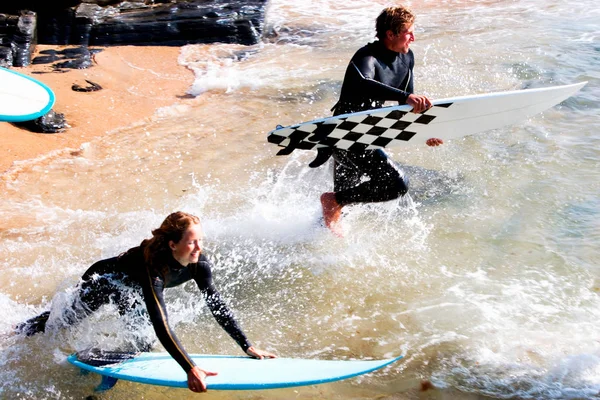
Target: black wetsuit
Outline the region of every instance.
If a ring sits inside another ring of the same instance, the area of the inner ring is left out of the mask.
[[[335,115],[361,111],[381,107],[385,101],[397,101],[401,104],[405,104],[408,97],[413,91],[413,79],[414,55],[410,49],[407,54],[397,53],[389,50],[378,40],[359,49],[352,58],[346,70],[339,100],[333,109]],[[397,166],[382,149],[360,152],[352,152],[334,148],[333,155],[335,161],[334,174],[334,190],[337,202],[342,205],[360,202],[378,202],[392,200],[404,195],[408,190],[408,180]]]
[[[117,304],[120,313],[125,313],[136,307],[125,293],[128,288],[141,292],[149,316],[157,336],[163,346],[187,373],[195,364],[185,351],[168,323],[167,312],[163,297],[164,288],[178,286],[194,278],[213,315],[226,332],[232,337],[245,352],[251,345],[235,320],[232,313],[223,301],[212,280],[211,264],[202,253],[198,262],[184,267],[175,260],[169,253],[157,269],[147,267],[144,259],[142,247],[135,247],[117,257],[102,260],[94,264],[84,273],[79,289],[79,298],[67,318],[70,323],[74,323],[110,302]],[[17,329],[29,335],[44,331],[49,311],[24,323]]]

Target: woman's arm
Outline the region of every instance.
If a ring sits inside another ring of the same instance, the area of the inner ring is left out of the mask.
[[[211,264],[207,259],[199,261],[195,279],[205,299],[206,303],[212,314],[221,327],[231,336],[242,349],[245,353],[252,346],[235,319],[233,313],[228,307],[217,290],[213,283],[212,277]]]
[[[206,381],[206,376],[216,376],[217,372],[206,371],[197,366],[184,349],[175,334],[170,327],[168,323],[168,317],[163,295],[164,284],[160,278],[154,278],[154,280],[148,272],[147,279],[142,286],[144,298],[149,315],[158,339],[172,357],[177,361],[187,374],[187,378],[188,388],[194,392],[204,392],[207,390]]]
[[[218,322],[229,335],[235,340],[245,353],[253,357],[261,359],[266,358],[276,358],[275,354],[262,350],[256,348],[252,346],[235,319],[233,314],[227,306],[213,283],[211,265],[207,259],[204,257],[198,264],[198,268],[195,279],[199,288],[205,297],[207,304],[213,315]]]
[[[145,278],[141,281],[144,299],[149,316],[157,336],[160,342],[171,356],[176,360],[187,373],[196,365],[184,349],[173,331],[169,325],[167,312],[163,297],[164,282],[159,278],[153,277],[147,272]]]

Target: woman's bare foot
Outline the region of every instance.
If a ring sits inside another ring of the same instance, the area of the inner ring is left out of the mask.
[[[326,226],[336,235],[340,237],[343,236],[340,224],[342,206],[336,201],[334,192],[326,192],[321,195],[320,199],[322,206],[323,212],[323,216]]]

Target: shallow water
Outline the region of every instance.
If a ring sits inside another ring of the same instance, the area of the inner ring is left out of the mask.
[[[348,208],[344,216],[345,239],[336,238],[318,225],[320,193],[332,187],[330,167],[307,168],[315,154],[299,151],[288,157],[275,157],[278,148],[266,142],[266,133],[275,127],[326,116],[337,99],[345,67],[354,50],[372,39],[372,22],[385,3],[366,0],[271,2],[263,44],[249,47],[231,45],[185,46],[179,61],[195,70],[196,80],[189,90],[196,98],[179,106],[161,109],[152,122],[115,131],[62,158],[24,164],[16,180],[2,180],[3,200],[0,205],[0,306],[4,309],[0,323],[0,398],[49,399],[79,399],[91,394],[98,377],[81,375],[64,360],[73,351],[94,344],[110,347],[122,342],[122,323],[109,308],[73,330],[56,329],[33,338],[7,336],[12,325],[51,307],[58,310],[85,269],[99,258],[112,256],[140,243],[170,212],[180,209],[201,215],[207,236],[206,250],[214,262],[217,284],[253,342],[282,356],[320,358],[378,358],[404,354],[406,360],[376,374],[334,384],[264,392],[210,392],[208,398],[367,398],[511,398],[570,399],[597,398],[600,391],[600,282],[599,117],[600,9],[590,0],[569,4],[556,1],[494,1],[412,2],[417,17],[416,90],[435,98],[590,81],[579,94],[547,112],[506,128],[471,136],[434,149],[424,146],[392,151],[393,158],[405,165],[413,188],[410,197],[397,202]],[[200,353],[239,354],[239,349],[213,321],[191,284],[169,291],[170,317],[188,351]],[[192,398],[191,392],[121,382],[103,398]],[[430,381],[436,389],[420,392],[421,381]]]

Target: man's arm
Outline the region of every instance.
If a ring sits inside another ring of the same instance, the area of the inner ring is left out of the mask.
[[[356,93],[368,97],[373,100],[388,101],[397,101],[401,104],[405,104],[409,96],[409,92],[399,89],[393,87],[378,81],[374,79],[375,73],[373,57],[367,57],[357,61],[351,61],[348,71],[348,77],[344,79],[351,79],[355,88]],[[410,80],[413,80],[411,75]]]
[[[372,100],[396,100],[401,104],[407,104],[413,107],[413,112],[420,113],[430,108],[432,104],[428,97],[421,95],[412,94],[413,86],[413,76],[411,70],[408,71],[409,75],[408,82],[406,86],[407,91],[395,88],[372,78],[374,76],[373,57],[368,57],[364,59],[360,68],[354,61],[350,63],[356,69],[357,78],[359,93],[367,93]]]

